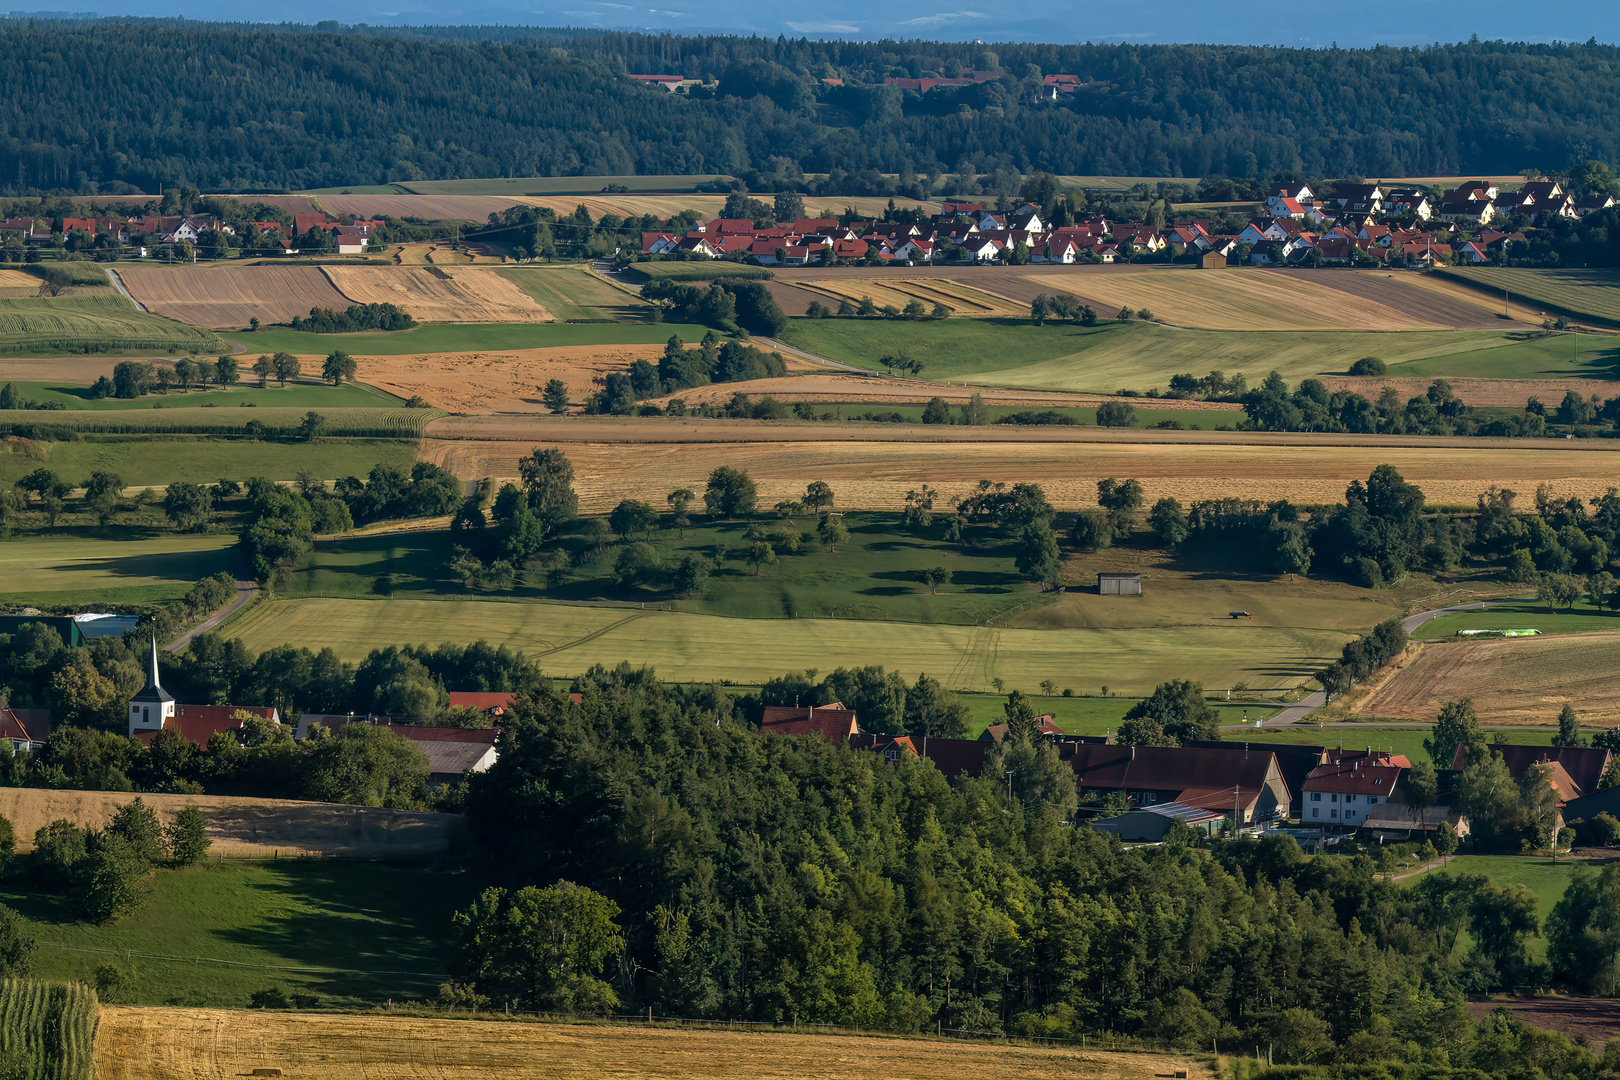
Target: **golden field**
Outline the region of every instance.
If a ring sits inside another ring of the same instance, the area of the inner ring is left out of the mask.
[[[101,1012],[96,1051],[98,1080],[175,1080],[252,1075],[255,1069],[274,1069],[295,1080],[650,1080],[804,1080],[1119,1080],[1145,1080],[1184,1071],[1194,1080],[1211,1080],[1210,1067],[1189,1056],[1098,1052],[1067,1048],[1034,1048],[942,1040],[572,1024],[400,1017],[105,1006]]]
[[[207,817],[211,856],[261,858],[315,856],[404,859],[435,858],[448,854],[460,820],[458,815],[399,811],[345,805],[227,796],[191,796],[147,793],[140,796],[166,824],[186,805],[196,805]],[[119,808],[138,797],[133,793],[0,788],[0,813],[14,825],[19,852],[30,851],[36,830],[63,818],[85,827],[104,828]]]
[[[436,265],[427,267],[327,267],[322,269],[343,294],[358,304],[392,303],[404,309],[420,322],[548,322],[554,319],[533,297],[491,269],[463,267],[448,269]]]
[[[1620,723],[1620,631],[1464,642],[1425,643],[1398,672],[1386,680],[1357,708],[1361,714],[1398,719],[1433,720],[1445,701],[1471,697],[1481,721],[1500,723],[1553,724],[1565,702],[1574,705],[1583,723],[1609,725]]]

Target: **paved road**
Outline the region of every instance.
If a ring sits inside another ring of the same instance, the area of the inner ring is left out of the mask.
[[[1409,616],[1402,620],[1402,628],[1409,634],[1422,625],[1437,618],[1453,613],[1507,604],[1521,603],[1530,598],[1521,597],[1482,601],[1434,609]],[[1326,704],[1327,700],[1325,692],[1319,690],[1307,696],[1297,704],[1281,711],[1261,724],[1261,728],[1280,728],[1295,724]],[[1401,723],[1367,723],[1357,722],[1356,727],[1361,728],[1386,726],[1390,727],[1411,726],[1411,722]]]
[[[165,652],[177,653],[184,649],[196,635],[212,630],[250,601],[256,593],[256,586],[254,582],[237,578],[235,582],[237,594],[235,599],[219,612],[165,646]]]
[[[135,299],[129,291],[116,270],[109,268],[104,268],[112,283],[120,293],[134,305],[140,312],[150,313],[148,308]]]

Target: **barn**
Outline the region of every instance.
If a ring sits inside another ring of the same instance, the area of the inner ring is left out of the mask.
[[[1140,573],[1098,573],[1098,594],[1105,595],[1142,595],[1142,579]]]

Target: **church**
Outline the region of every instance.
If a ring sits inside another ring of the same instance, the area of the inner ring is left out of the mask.
[[[153,636],[147,683],[129,702],[128,734],[148,746],[158,732],[166,728],[178,730],[185,738],[203,747],[214,733],[239,729],[245,719],[260,717],[280,724],[279,711],[273,707],[225,705],[198,705],[178,704],[173,696],[162,687],[159,676],[157,647]]]

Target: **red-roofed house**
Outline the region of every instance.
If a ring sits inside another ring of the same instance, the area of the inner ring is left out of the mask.
[[[1398,782],[1409,762],[1405,757],[1381,753],[1359,753],[1342,755],[1313,769],[1303,784],[1302,823],[1307,825],[1358,828],[1364,824],[1371,808],[1387,803],[1396,796]]]
[[[515,695],[511,692],[451,692],[448,696],[448,703],[451,708],[471,708],[493,717],[502,716]]]
[[[1054,723],[1054,717],[1050,714],[1045,714],[1036,718],[1037,732],[1042,736],[1060,736],[1066,733]],[[979,737],[981,741],[993,742],[1000,742],[1005,739],[1009,730],[1009,724],[1003,723],[988,727]]]
[[[43,746],[50,733],[51,726],[48,709],[0,709],[0,739],[10,742],[14,751],[31,751]]]
[[[860,733],[856,713],[843,707],[841,703],[836,702],[828,705],[807,707],[766,706],[761,723],[761,733],[791,736],[819,734],[832,741],[841,743]]]
[[[1060,756],[1072,766],[1081,792],[1124,792],[1136,807],[1174,801],[1234,816],[1241,824],[1248,824],[1286,814],[1290,794],[1274,752],[1246,747],[1146,747],[1064,742],[1059,744]]]

